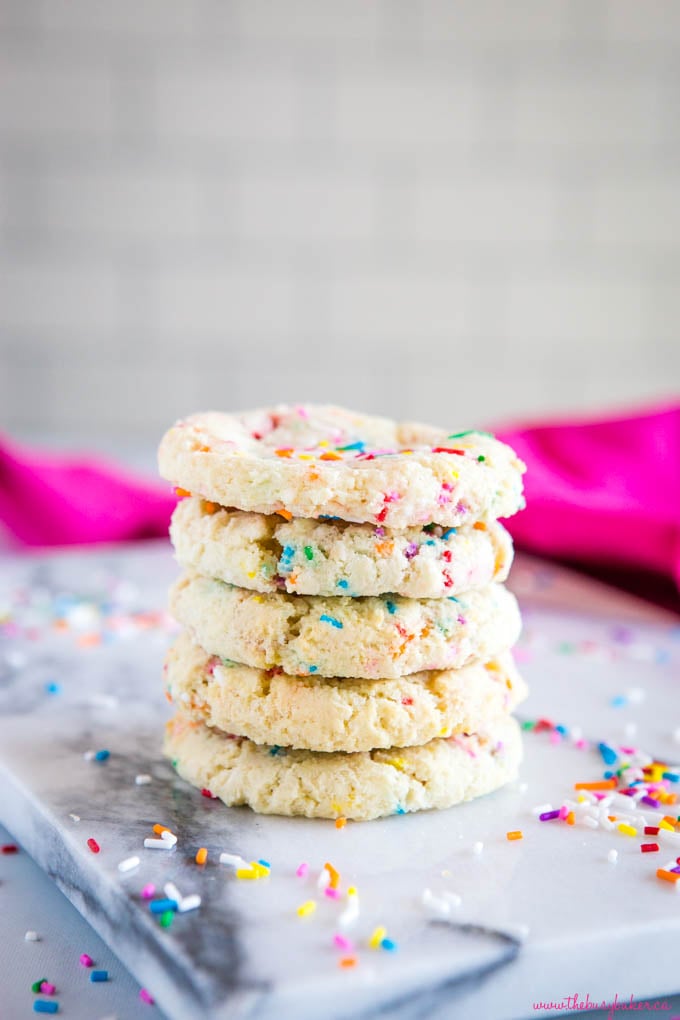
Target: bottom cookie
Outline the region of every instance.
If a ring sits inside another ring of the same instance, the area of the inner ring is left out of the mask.
[[[229,735],[179,714],[167,723],[164,751],[181,777],[200,789],[207,789],[229,806],[249,805],[257,813],[326,818],[344,817],[354,820],[369,820],[388,815],[435,808],[447,808],[497,789],[516,777],[522,754],[520,731],[515,719],[504,715],[490,723],[485,733],[433,739],[423,746],[352,753],[324,753],[257,745],[245,738]]]

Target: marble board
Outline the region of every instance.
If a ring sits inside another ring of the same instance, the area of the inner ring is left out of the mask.
[[[656,879],[656,867],[680,852],[668,839],[659,855],[640,854],[640,840],[600,829],[540,823],[531,808],[573,796],[573,781],[601,778],[603,765],[596,743],[636,744],[669,764],[680,760],[679,628],[674,620],[652,612],[630,624],[592,611],[585,582],[583,606],[567,613],[541,596],[559,587],[560,571],[539,564],[518,568],[526,626],[518,654],[532,693],[519,715],[528,720],[546,717],[570,731],[527,731],[521,778],[501,792],[447,812],[406,815],[338,828],[331,822],[263,817],[203,797],[180,780],[160,754],[161,729],[168,714],[160,668],[173,625],[164,612],[166,590],[177,571],[166,543],[150,543],[122,549],[4,560],[0,598],[0,819],[111,946],[171,1020],[256,1017],[260,1020],[479,1016],[500,1019],[554,1014],[555,1004],[574,994],[592,1001],[664,996],[680,990],[676,964],[680,937],[680,896],[673,885]],[[327,860],[341,872],[341,890],[353,883],[359,891],[360,914],[346,933],[357,965],[342,968],[333,938],[344,903],[326,897],[317,887],[317,876]],[[139,892],[148,882],[161,889],[170,880],[185,894],[199,893],[203,904],[162,929]],[[271,862],[270,878],[241,882],[217,859],[223,850]],[[157,821],[169,826],[180,838],[172,851],[144,850],[143,841]],[[393,952],[368,948],[375,927],[383,926],[397,947]],[[318,903],[314,913],[300,919],[296,908],[310,898]],[[135,854],[141,863],[123,875],[117,865]],[[199,845],[209,849],[208,864],[198,867],[194,858]],[[595,746],[579,747],[572,738],[574,726]],[[508,843],[507,830],[523,830],[523,840]],[[99,762],[89,752],[106,749],[110,756]],[[303,860],[310,866],[306,878],[295,875]],[[102,848],[96,855],[87,846],[90,837]],[[619,852],[615,866],[607,860],[612,847]]]

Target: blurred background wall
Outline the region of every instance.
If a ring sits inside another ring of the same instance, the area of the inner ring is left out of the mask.
[[[113,432],[150,441],[176,416],[196,409],[246,407],[284,399],[326,401],[459,426],[565,412],[621,407],[680,392],[680,4],[661,0],[223,0],[0,0],[0,316],[2,424],[18,434],[98,436]]]

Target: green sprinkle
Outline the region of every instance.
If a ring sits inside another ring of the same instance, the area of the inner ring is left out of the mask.
[[[32,992],[36,994],[40,993],[42,984],[47,982],[47,978],[45,977],[33,983],[31,987]]]
[[[164,928],[168,928],[172,925],[174,918],[174,911],[168,910],[161,914],[159,918],[159,922],[160,926]]]
[[[311,546],[305,546],[304,549],[304,553],[307,559],[307,560],[311,561],[312,560],[314,555],[313,550]]]
[[[474,430],[467,430],[454,434],[449,435],[447,438],[450,439],[457,439],[465,437],[471,435],[479,435],[488,437],[495,438],[493,433],[472,429]]]
[[[484,462],[486,459],[484,455],[480,455],[477,457],[477,461],[480,462]]]
[[[536,724],[532,721],[523,721],[521,724],[521,729],[524,730],[532,730]]]

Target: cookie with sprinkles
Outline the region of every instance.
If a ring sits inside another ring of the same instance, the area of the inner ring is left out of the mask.
[[[513,553],[510,535],[498,522],[480,522],[455,529],[432,524],[398,531],[379,525],[297,518],[287,521],[279,515],[267,515],[225,508],[195,496],[180,500],[173,514],[170,533],[180,565],[238,586],[262,592],[282,591],[307,595],[379,595],[391,592],[414,598],[453,596],[507,578]]]
[[[489,719],[514,710],[528,692],[509,652],[488,663],[474,663],[460,669],[417,673],[394,680],[330,679],[292,676],[279,670],[265,671],[212,657],[183,633],[168,651],[165,670],[166,689],[172,701],[186,716],[259,743],[327,752],[340,751],[349,752],[423,744],[435,738],[479,731]]]
[[[369,820],[385,816],[435,808],[442,809],[490,793],[516,778],[521,758],[521,743],[518,725],[510,715],[489,722],[483,733],[434,739],[421,746],[352,753],[320,753],[263,745],[211,728],[180,713],[167,724],[164,750],[181,777],[199,789],[207,789],[229,806],[247,805],[259,813],[322,818]]]
[[[395,595],[387,597],[334,597],[291,595],[284,593],[260,594],[188,571],[177,580],[170,593],[170,612],[208,653],[261,669],[281,668],[289,674],[376,679],[392,679],[423,670],[458,668],[474,660],[486,661],[512,646],[520,635],[521,621],[515,596],[498,583],[457,597],[415,600]]]
[[[449,527],[512,515],[523,507],[522,477],[525,467],[510,448],[485,432],[470,431],[459,432],[363,415],[332,406],[280,405],[274,408],[234,414],[212,412],[197,414],[175,424],[163,437],[159,451],[159,473],[181,489],[226,507],[293,518],[333,518],[400,529],[433,523]]]

